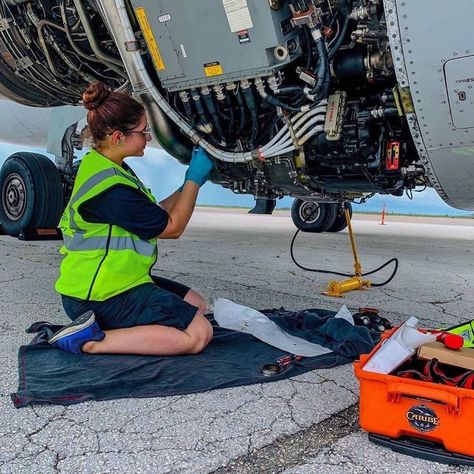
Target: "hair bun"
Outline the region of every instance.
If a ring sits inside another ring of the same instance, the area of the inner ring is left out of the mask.
[[[82,96],[83,102],[84,107],[89,110],[94,110],[98,108],[110,94],[110,92],[103,83],[91,83],[88,88],[84,92]]]

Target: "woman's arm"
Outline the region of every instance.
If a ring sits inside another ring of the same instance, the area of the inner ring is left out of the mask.
[[[181,192],[175,193],[168,198],[164,200],[166,206],[170,203],[166,201],[173,199],[173,203],[168,210],[168,223],[164,231],[159,234],[157,238],[164,239],[174,239],[180,237],[187,225],[193,212],[200,187],[206,182],[213,167],[213,161],[204,149],[198,147],[193,152],[189,166],[185,176],[185,181]]]
[[[170,210],[175,204],[181,194],[182,193],[178,190],[160,202],[159,203],[160,207],[169,212]]]
[[[192,181],[186,181],[181,192],[178,191],[162,202],[168,201],[172,197],[174,202],[171,208],[167,209],[168,215],[168,223],[165,229],[157,237],[161,239],[178,239],[184,231],[192,215],[200,187]]]

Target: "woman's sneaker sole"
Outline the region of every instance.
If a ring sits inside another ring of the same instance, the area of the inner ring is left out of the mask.
[[[100,328],[95,320],[95,316],[92,311],[88,311],[52,336],[48,341],[50,344],[59,349],[77,354],[82,354],[82,346],[88,342],[95,341],[100,341],[105,338],[105,334]]]

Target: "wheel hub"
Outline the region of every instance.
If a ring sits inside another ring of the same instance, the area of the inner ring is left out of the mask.
[[[313,223],[319,218],[320,212],[320,207],[318,203],[312,202],[305,202],[300,208],[299,212],[301,220],[307,224]]]
[[[23,179],[17,174],[13,173],[7,177],[2,188],[2,193],[1,197],[2,201],[2,206],[5,213],[10,220],[17,220],[21,218],[24,213],[26,205],[26,188]]]

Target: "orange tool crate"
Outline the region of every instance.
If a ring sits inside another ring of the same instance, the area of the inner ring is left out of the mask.
[[[360,360],[354,362],[354,370],[360,384],[360,426],[369,433],[369,439],[398,451],[439,462],[474,465],[474,390],[454,387],[423,381],[401,378],[394,375],[385,375],[361,370],[381,344],[381,342],[370,354],[361,356]],[[458,452],[461,456],[451,455]]]

